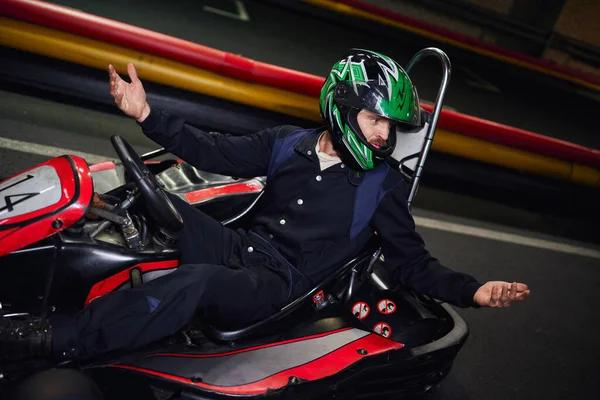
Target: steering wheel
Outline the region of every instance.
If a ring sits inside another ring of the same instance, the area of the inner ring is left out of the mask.
[[[123,165],[125,170],[130,178],[135,182],[145,200],[146,206],[152,219],[160,226],[173,232],[177,232],[183,228],[183,220],[181,216],[157,181],[155,177],[144,163],[140,157],[126,140],[116,134],[111,137],[111,142]]]

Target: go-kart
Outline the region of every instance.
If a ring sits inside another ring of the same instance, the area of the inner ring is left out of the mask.
[[[396,285],[390,278],[375,234],[371,243],[331,275],[267,319],[236,329],[212,325],[209,321],[195,321],[179,333],[133,352],[115,352],[91,360],[54,363],[42,359],[0,366],[0,395],[37,399],[76,398],[137,399],[311,398],[391,398],[428,391],[446,376],[469,333],[465,321],[448,305]],[[69,155],[55,158],[0,183],[0,318],[19,318],[74,312],[110,292],[138,286],[176,270],[178,263],[177,232],[184,223],[169,199],[174,195],[234,228],[250,227],[253,214],[263,206],[260,200],[266,183],[265,178],[241,179],[202,172],[181,160],[165,158],[165,149],[138,156],[124,139],[113,135],[112,142],[120,162],[108,162],[89,166],[82,158]],[[425,127],[410,133],[398,133],[398,145],[390,163],[401,170],[410,186],[409,205],[413,200],[433,136],[449,75],[449,63],[444,53],[436,49],[424,49],[409,62],[407,72],[422,56],[433,55],[441,58],[445,73],[433,113],[422,110]]]

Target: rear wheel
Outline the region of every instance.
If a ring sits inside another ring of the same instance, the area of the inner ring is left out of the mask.
[[[18,386],[8,393],[7,400],[65,400],[69,399],[86,400],[103,400],[104,396],[93,380],[81,372],[75,370],[65,369],[51,369],[32,375],[20,382]]]

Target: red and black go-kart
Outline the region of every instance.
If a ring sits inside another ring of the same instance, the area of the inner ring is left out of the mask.
[[[317,398],[394,398],[404,394],[424,393],[447,375],[456,356],[469,334],[465,321],[448,305],[391,285],[376,238],[367,248],[315,287],[267,319],[241,329],[229,330],[198,320],[178,334],[135,352],[107,355],[96,359],[51,365],[45,360],[0,366],[0,396],[11,394],[22,399],[88,398],[125,399]],[[26,318],[58,312],[74,312],[101,295],[143,284],[173,271],[178,266],[178,247],[171,228],[182,222],[174,220],[164,191],[176,195],[231,226],[244,227],[258,207],[265,182],[262,178],[244,180],[202,172],[183,162],[155,161],[165,150],[139,157],[121,137],[111,139],[121,163],[107,162],[90,166],[81,157],[59,156],[0,183],[0,318]],[[409,203],[414,198],[425,159],[434,134],[450,72],[450,64],[445,54],[437,49],[423,49],[408,63],[407,71],[423,56],[434,55],[441,59],[444,73],[433,113],[422,111],[427,122],[423,130],[400,134],[393,162],[411,184]]]

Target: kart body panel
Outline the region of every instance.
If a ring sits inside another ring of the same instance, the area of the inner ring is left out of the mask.
[[[404,290],[383,290],[368,280],[355,287],[350,298],[321,307],[318,296],[300,307],[289,316],[258,334],[232,341],[215,339],[200,329],[189,332],[186,339],[169,339],[136,353],[111,355],[105,358],[71,365],[92,378],[108,399],[155,399],[158,395],[182,393],[182,398],[216,399],[227,398],[286,398],[293,395],[308,398],[339,396],[347,398],[358,392],[375,397],[422,393],[444,379],[468,335],[465,322],[456,314],[450,314],[447,305],[423,298]],[[70,313],[111,292],[131,288],[135,271],[144,283],[174,271],[178,265],[178,249],[131,251],[120,242],[101,237],[93,238],[76,235],[77,222],[74,218],[63,230],[3,256],[0,274],[0,301],[9,303],[12,310],[36,315],[49,310]],[[221,218],[227,218],[253,202],[260,193],[253,188],[263,184],[261,178],[243,180],[204,174],[183,163],[175,163],[156,175],[164,183],[166,176],[184,178],[205,176],[203,183],[169,189],[194,206],[187,194],[217,188],[195,206],[220,210]],[[93,184],[122,185],[125,181],[104,182],[106,175],[98,174],[118,167],[99,170],[97,166],[90,167]],[[441,345],[423,354],[416,354],[415,350],[437,342]],[[238,205],[227,209],[228,201]]]
[[[46,238],[69,227],[83,216],[91,201],[93,190],[92,180],[87,163],[82,158],[74,156],[65,156],[52,159],[10,178],[0,182],[0,256],[4,255]]]

